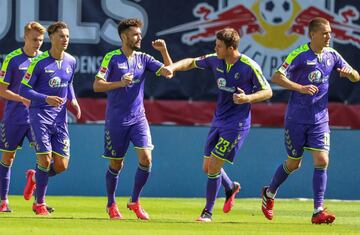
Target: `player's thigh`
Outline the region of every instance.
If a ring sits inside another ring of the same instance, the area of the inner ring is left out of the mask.
[[[60,124],[56,124],[56,126],[53,131],[51,141],[53,155],[58,155],[59,157],[68,158],[70,157],[70,142],[68,130],[68,127],[66,123],[58,123]]]
[[[149,150],[151,151],[154,147],[152,143],[152,139],[149,125],[147,120],[145,118],[132,125],[131,126],[129,135],[130,139],[133,144],[135,149],[138,150]],[[144,154],[141,155],[147,155],[148,152],[149,154],[149,151],[140,151]]]
[[[20,149],[22,145],[26,134],[30,127],[29,125],[23,125],[7,123],[1,123],[1,127],[0,130],[1,134],[0,145],[0,149],[4,152],[15,152],[19,147]]]
[[[250,129],[231,129],[228,128],[224,129],[220,129],[219,134],[219,138],[217,143],[211,152],[211,156],[221,159],[230,163],[233,163],[234,158],[237,152],[241,147],[249,133]]]
[[[32,137],[35,142],[34,147],[35,145],[36,154],[47,154],[52,152],[51,135],[51,128],[49,125],[35,122],[31,122],[31,129]]]
[[[327,121],[325,123],[310,125],[307,131],[307,140],[305,148],[306,149],[314,151],[322,151],[329,152],[330,150],[330,129]]]
[[[205,164],[208,165],[212,150],[214,149],[217,144],[219,140],[219,138],[220,128],[216,127],[210,127],[207,137],[206,142],[204,148],[204,162],[203,167]]]
[[[130,135],[129,137],[130,130],[130,126],[122,126],[118,125],[115,123],[106,123],[105,125],[104,142],[104,152],[103,157],[109,159],[113,159],[115,160],[124,158],[129,146],[130,140]]]
[[[302,158],[307,137],[306,132],[306,125],[290,122],[285,122],[284,141],[285,146],[288,156],[290,159],[299,160]]]

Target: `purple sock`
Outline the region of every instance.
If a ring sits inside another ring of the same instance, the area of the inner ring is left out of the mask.
[[[132,194],[131,199],[132,202],[138,202],[139,200],[140,195],[143,188],[146,183],[151,171],[151,164],[149,167],[143,166],[139,164],[139,165],[136,172],[135,177],[134,185]]]
[[[106,184],[107,194],[108,200],[107,207],[110,207],[114,202],[115,204],[115,194],[118,182],[119,177],[119,173],[120,171],[115,170],[109,167],[106,173]]]
[[[220,188],[221,186],[222,177],[221,176],[221,172],[218,173],[213,175],[208,174],[207,188],[206,197],[206,203],[205,210],[206,210],[211,213],[212,213],[213,208]]]
[[[49,176],[48,171],[49,170],[38,165],[36,169],[35,180],[36,178],[36,193],[35,191],[36,196],[36,200],[37,204],[41,204],[45,203],[45,197],[47,189]]]
[[[11,166],[9,165],[7,165],[1,161],[0,162],[0,184],[1,200],[7,200],[9,190],[10,180],[11,170]]]
[[[221,172],[221,182],[224,187],[225,191],[231,191],[233,187],[233,183],[231,179],[228,176],[224,169],[222,167]]]
[[[50,169],[48,173],[49,173],[49,177],[52,177],[56,175],[57,173],[54,169],[54,163],[53,161],[50,165]]]
[[[276,194],[277,191],[280,186],[287,178],[291,172],[288,170],[285,163],[282,163],[277,169],[275,173],[269,186],[269,191],[274,194]]]
[[[314,208],[316,209],[323,206],[324,196],[326,190],[327,182],[327,170],[323,168],[315,168],[314,170],[313,179],[313,183],[314,203]]]

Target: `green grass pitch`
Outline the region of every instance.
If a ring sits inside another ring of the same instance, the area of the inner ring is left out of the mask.
[[[303,235],[314,234],[360,234],[360,201],[327,201],[326,206],[337,215],[333,225],[313,225],[310,221],[312,210],[312,200],[277,200],[275,204],[275,218],[270,222],[263,216],[260,208],[261,204],[261,199],[236,199],[236,203],[232,211],[227,214],[222,213],[223,198],[218,198],[214,212],[212,223],[199,223],[195,221],[204,205],[206,199],[172,198],[142,198],[142,204],[151,217],[151,221],[139,221],[133,213],[126,208],[127,198],[118,198],[117,202],[124,219],[120,221],[109,220],[105,210],[106,199],[102,197],[79,197],[51,196],[47,197],[47,203],[57,209],[52,215],[45,217],[35,216],[31,209],[31,202],[25,201],[19,196],[10,196],[10,203],[13,213],[0,213],[0,235],[20,234],[24,235],[33,234],[74,234],[78,235],[87,234],[101,235],[114,234],[130,235],[151,234],[157,235],[190,234],[204,234],[208,235],[217,234],[227,235],[232,234],[299,234]]]

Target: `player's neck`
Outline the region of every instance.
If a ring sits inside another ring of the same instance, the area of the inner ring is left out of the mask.
[[[37,51],[35,51],[29,48],[25,45],[23,48],[24,53],[28,56],[31,57],[33,57],[37,55]]]
[[[50,51],[49,49],[50,54],[54,59],[59,60],[63,59],[64,57],[65,52],[62,50],[57,50],[56,48],[52,47],[51,47]]]
[[[310,47],[312,51],[316,54],[321,54],[323,50],[323,49],[325,47],[321,46],[320,47],[315,45],[314,43],[310,42]]]
[[[130,48],[126,47],[122,46],[124,47],[121,47],[121,49],[124,54],[127,58],[131,58],[133,56],[134,52],[134,50]]]
[[[225,60],[226,64],[235,64],[239,59],[241,55],[240,54],[238,51],[234,51],[236,52],[229,54],[231,55],[225,56]]]

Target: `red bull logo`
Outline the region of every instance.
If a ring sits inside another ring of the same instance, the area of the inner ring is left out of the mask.
[[[354,6],[346,6],[340,9],[335,14],[335,0],[263,0],[219,0],[217,11],[212,5],[205,3],[200,3],[195,6],[193,10],[193,15],[198,19],[188,23],[183,24],[158,32],[158,36],[177,33],[182,33],[181,40],[184,44],[191,45],[201,42],[215,41],[216,32],[226,27],[232,27],[238,31],[242,39],[239,47],[239,51],[246,54],[259,63],[263,70],[265,76],[269,78],[275,69],[277,69],[288,54],[299,45],[309,41],[308,37],[307,26],[311,19],[317,16],[325,17],[331,24],[333,35],[333,41],[337,43],[350,44],[360,49],[360,26],[354,23],[359,17],[359,12]]]

